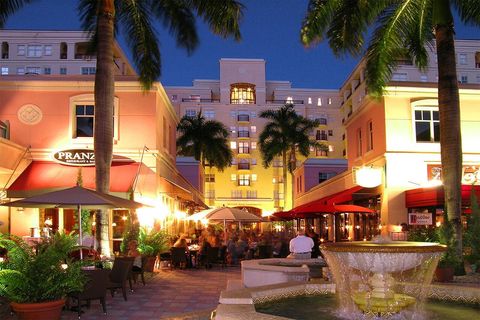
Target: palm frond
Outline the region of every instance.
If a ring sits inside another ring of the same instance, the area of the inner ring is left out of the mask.
[[[1,1],[0,2],[0,29],[4,28],[6,21],[10,15],[14,14],[14,13],[20,9],[25,5],[30,3],[34,1],[32,0],[3,0]]]
[[[323,0],[310,0],[308,6],[306,15],[302,23],[300,38],[302,44],[306,46],[311,46],[323,41],[323,37],[332,21],[335,12],[341,1]]]
[[[156,33],[151,23],[151,6],[145,1],[125,0],[120,2],[120,4],[117,8],[116,17],[117,24],[119,22],[126,33],[126,41],[132,52],[132,57],[139,73],[139,80],[142,84],[145,90],[149,90],[153,82],[160,76],[161,70],[161,58]]]
[[[476,26],[480,26],[480,5],[478,0],[454,0],[452,1],[458,12],[460,16],[462,22]]]

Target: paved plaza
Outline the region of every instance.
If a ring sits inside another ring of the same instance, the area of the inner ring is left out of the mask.
[[[107,293],[107,316],[103,315],[99,301],[92,301],[90,309],[86,309],[81,319],[86,320],[111,319],[120,320],[172,319],[199,320],[210,319],[210,314],[217,306],[220,294],[227,286],[227,281],[231,279],[236,280],[240,279],[240,266],[224,268],[216,267],[209,269],[162,270],[151,275],[147,275],[145,287],[140,283],[134,284],[134,293],[128,292],[128,301],[124,301],[121,292],[117,292],[113,298]],[[62,320],[70,320],[77,319],[77,312],[63,311]],[[16,316],[5,315],[0,313],[0,320],[16,320]]]

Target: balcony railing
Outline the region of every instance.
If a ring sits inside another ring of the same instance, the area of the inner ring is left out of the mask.
[[[249,131],[238,131],[237,136],[237,137],[248,138],[249,136]]]
[[[267,103],[272,104],[287,104],[287,103],[296,105],[297,104],[304,104],[304,100],[266,100]]]
[[[197,102],[204,103],[221,102],[219,101],[221,100],[217,99],[199,98],[182,98],[182,102]]]
[[[249,120],[249,115],[246,115],[242,114],[237,116],[237,121],[239,121],[248,122]]]

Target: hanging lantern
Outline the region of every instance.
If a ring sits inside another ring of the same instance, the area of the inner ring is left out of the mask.
[[[364,167],[354,168],[354,176],[357,184],[363,187],[367,188],[371,188],[376,187],[382,184],[382,180],[383,168],[381,167],[367,166],[362,166]]]

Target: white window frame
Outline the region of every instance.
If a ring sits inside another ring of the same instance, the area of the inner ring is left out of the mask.
[[[366,131],[367,135],[367,152],[372,151],[374,146],[374,140],[373,125],[373,121],[371,120],[370,119],[367,123]]]
[[[198,112],[194,109],[186,109],[185,112],[185,116],[190,117],[196,117],[197,113]]]
[[[37,58],[42,57],[43,50],[43,46],[38,44],[32,44],[27,46],[26,55],[27,57],[32,58]]]
[[[426,143],[430,144],[435,143],[440,143],[439,141],[435,141],[434,131],[434,123],[439,122],[439,120],[433,120],[433,113],[431,119],[429,120],[430,126],[430,131],[431,135],[430,137],[430,141],[417,141],[416,124],[417,121],[415,117],[415,111],[428,111],[432,112],[434,111],[439,112],[438,105],[438,100],[434,99],[427,99],[423,100],[415,101],[412,105],[412,120],[413,142],[419,144]]]
[[[62,75],[67,75],[68,72],[67,67],[60,67],[59,70],[59,74]]]
[[[44,45],[44,55],[47,56],[51,56],[52,54],[52,45]]]
[[[25,73],[25,67],[17,67],[16,74],[19,75],[24,75]]]
[[[25,56],[26,50],[26,45],[17,45],[17,56]]]
[[[1,75],[8,75],[9,73],[9,67],[7,66],[2,66],[1,69]]]
[[[237,149],[237,142],[235,141],[230,141],[230,147],[233,151],[233,149]]]
[[[206,119],[215,119],[215,110],[211,109],[208,109],[203,111],[203,114]]]
[[[459,64],[462,65],[466,65],[467,63],[467,54],[465,53],[459,53]]]
[[[93,94],[83,94],[81,95],[74,96],[69,99],[69,109],[70,113],[69,120],[69,130],[72,143],[93,143],[93,137],[76,137],[76,105],[91,105],[95,106]],[[118,97],[114,97],[114,141],[119,141],[119,101]]]

